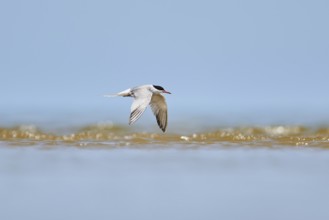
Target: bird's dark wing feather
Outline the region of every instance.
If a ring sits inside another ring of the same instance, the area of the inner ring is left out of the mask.
[[[167,125],[168,118],[167,109],[167,105],[164,96],[163,96],[160,94],[153,94],[152,98],[151,99],[150,105],[153,112],[156,117],[157,122],[162,131],[165,132]]]

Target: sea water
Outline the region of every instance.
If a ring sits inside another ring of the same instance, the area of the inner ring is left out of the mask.
[[[178,120],[170,120],[167,132],[163,134],[154,123],[146,123],[142,120],[133,126],[106,121],[74,123],[71,118],[65,118],[62,123],[55,124],[48,122],[40,123],[5,121],[0,129],[0,219],[101,219],[245,219],[311,219],[324,220],[329,218],[329,127],[322,124],[271,124],[253,123],[245,124],[197,123],[191,124],[192,119],[182,123]]]

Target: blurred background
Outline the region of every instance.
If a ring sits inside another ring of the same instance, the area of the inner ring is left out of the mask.
[[[248,219],[271,219],[328,220],[329,180],[328,170],[329,116],[328,88],[329,70],[329,1],[323,0],[201,0],[148,0],[89,0],[9,0],[0,3],[0,219],[51,219],[120,219],[196,219]],[[129,98],[104,98],[103,94],[112,94],[142,84],[161,85],[173,95],[166,95],[169,111],[168,133],[161,133],[150,110],[133,126],[122,130],[109,122],[127,125],[131,102]],[[247,130],[233,128],[250,124]],[[210,134],[207,126],[215,126],[214,132]],[[144,132],[145,128],[154,129],[154,133]],[[53,133],[52,126],[61,128]],[[135,134],[130,129],[139,130]]]
[[[321,0],[309,1],[305,0],[247,1],[236,0],[228,1],[192,1],[188,0],[170,1],[151,1],[59,0],[55,1],[35,0],[28,1],[15,0],[0,2],[0,71],[1,75],[0,86],[0,109],[1,123],[26,122],[36,123],[49,120],[94,121],[104,120],[127,123],[131,101],[123,98],[105,99],[101,95],[115,93],[131,87],[146,84],[160,85],[172,93],[167,99],[171,121],[185,120],[192,117],[199,123],[209,122],[238,123],[329,123],[328,83],[329,75],[329,30],[327,26],[329,18],[329,2]],[[143,121],[154,120],[149,112]]]

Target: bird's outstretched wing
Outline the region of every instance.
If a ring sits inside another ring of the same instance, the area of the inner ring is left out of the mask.
[[[167,112],[167,105],[165,99],[165,97],[160,94],[153,94],[152,99],[151,97],[150,105],[155,116],[156,116],[157,122],[162,131],[165,132],[167,125],[167,117],[168,119]]]
[[[130,125],[137,121],[145,110],[146,108],[149,104],[151,100],[152,96],[152,92],[148,90],[138,88],[131,91],[132,96],[134,99],[134,100],[131,106],[131,112],[129,122]]]

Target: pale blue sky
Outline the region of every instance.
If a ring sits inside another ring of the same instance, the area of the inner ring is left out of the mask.
[[[269,1],[254,0],[204,1],[177,0],[173,1],[122,1],[40,0],[22,1],[0,1],[0,70],[1,112],[7,115],[13,109],[59,109],[64,112],[67,108],[82,111],[87,108],[119,113],[130,106],[130,100],[108,100],[101,97],[102,94],[118,92],[132,86],[151,83],[161,85],[173,93],[168,99],[173,114],[185,112],[220,114],[227,112],[266,111],[276,109],[289,113],[293,109],[300,109],[310,115],[323,113],[329,110],[328,96],[329,64],[329,29],[327,28],[329,19],[329,2],[324,0],[304,1],[281,0]]]

